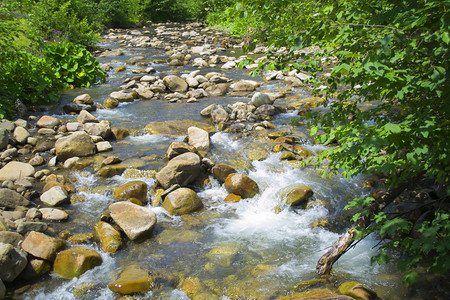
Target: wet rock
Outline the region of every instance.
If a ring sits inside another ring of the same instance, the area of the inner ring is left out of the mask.
[[[45,163],[45,161],[43,157],[39,155],[35,155],[34,157],[30,159],[28,163],[33,166],[37,166],[41,165]]]
[[[121,273],[118,279],[108,285],[109,289],[116,293],[124,295],[129,295],[137,293],[146,293],[151,290],[155,287],[155,278],[151,274],[148,269],[138,265],[130,265],[125,268]]]
[[[87,133],[83,132],[75,132],[68,136],[60,138],[56,141],[55,146],[56,151],[57,159],[63,161],[71,157],[77,156],[79,157],[88,156],[94,154],[96,150],[95,145],[91,137]]]
[[[118,139],[123,139],[129,136],[130,134],[128,129],[127,128],[117,127],[113,127],[112,126],[111,131],[113,138]]]
[[[258,115],[272,116],[276,114],[277,110],[276,110],[275,106],[268,104],[263,104],[256,109],[254,113]]]
[[[356,299],[367,300],[374,300],[379,299],[376,293],[370,289],[360,283],[352,281],[350,282],[346,282],[340,285],[338,289],[341,294],[349,296]]]
[[[207,287],[202,283],[200,282],[199,278],[195,277],[189,277],[184,280],[184,281],[181,287],[181,290],[185,292],[191,299],[195,296],[194,295],[205,289]]]
[[[16,231],[20,234],[25,234],[32,231],[40,232],[44,232],[48,229],[48,225],[46,223],[42,222],[33,222],[23,221],[18,224]]]
[[[59,125],[60,123],[59,119],[49,116],[43,116],[37,121],[36,125],[37,127],[46,128],[53,128]]]
[[[6,207],[4,208],[14,209],[18,206],[29,206],[30,202],[28,200],[18,193],[12,190],[5,188],[0,188],[0,207]]]
[[[254,91],[259,85],[259,83],[255,81],[251,80],[241,80],[237,82],[232,86],[234,92],[247,92]]]
[[[228,195],[227,195],[225,199],[223,200],[226,202],[238,202],[243,198],[240,196],[232,193]]]
[[[163,81],[165,85],[170,91],[175,92],[185,92],[188,90],[188,86],[186,82],[181,78],[174,75],[170,75],[163,78]]]
[[[35,151],[38,152],[44,152],[49,150],[55,147],[55,141],[45,140],[41,140],[39,141],[38,141],[35,147]]]
[[[129,167],[125,165],[115,165],[113,166],[108,166],[102,167],[99,171],[99,175],[104,178],[107,178],[112,177],[116,175],[120,175]]]
[[[84,110],[89,112],[96,111],[97,107],[95,105],[91,105],[81,104],[70,103],[63,106],[63,109],[66,114],[77,114]]]
[[[227,91],[228,93],[229,84],[223,83],[219,83],[221,84],[213,84],[209,86],[205,89],[205,91],[210,97],[214,97],[226,95]]]
[[[190,152],[195,153],[197,153],[197,149],[195,147],[188,144],[184,142],[173,142],[168,148],[168,149],[166,153],[167,158],[170,160],[175,157],[184,153]]]
[[[311,196],[313,195],[313,191],[309,187],[302,185],[291,185],[279,191],[278,193],[283,202],[288,205],[296,206],[300,206],[306,207],[306,203]]]
[[[120,66],[116,68],[115,71],[116,72],[123,72],[127,69],[126,66]]]
[[[30,208],[26,213],[25,217],[27,221],[38,221],[42,219],[42,213],[36,208]]]
[[[89,233],[81,233],[71,236],[67,239],[68,241],[69,242],[73,244],[85,244],[92,243],[94,240],[94,234],[91,232],[87,232]]]
[[[5,282],[11,282],[15,280],[18,276],[25,268],[27,263],[27,258],[26,253],[8,244],[4,244],[0,243],[0,279]]]
[[[16,141],[20,144],[25,144],[27,141],[28,137],[30,137],[30,133],[24,128],[19,126],[17,127],[16,127],[13,133],[13,136]]]
[[[229,116],[228,112],[224,109],[222,105],[216,105],[212,111],[211,113],[211,117],[214,123],[226,122],[229,118]]]
[[[130,198],[135,198],[139,199],[142,203],[147,203],[147,194],[148,190],[147,185],[145,182],[136,180],[137,181],[132,181],[122,185],[114,189],[113,194],[114,198],[121,200],[126,200]]]
[[[112,219],[116,222],[125,233],[130,240],[134,240],[145,237],[149,236],[152,232],[156,224],[156,216],[154,212],[144,207],[128,202],[118,202],[110,205],[109,210],[111,214]]]
[[[32,164],[15,161],[11,161],[1,169],[0,170],[0,179],[1,181],[10,180],[15,180],[26,177],[30,177],[34,176],[35,172],[34,166],[30,165]]]
[[[208,253],[205,255],[209,258],[215,263],[219,265],[226,266],[230,266],[234,258],[238,253],[240,249],[239,245],[238,245],[234,243],[229,243],[227,244],[219,245],[214,248]]]
[[[117,252],[121,248],[123,244],[121,236],[119,232],[112,226],[105,222],[101,221],[96,224],[95,229],[96,235],[101,243],[102,249],[104,252],[113,253]]]
[[[201,163],[200,158],[197,154],[193,153],[185,153],[176,157],[169,161],[167,165],[156,174],[156,178],[159,183],[166,189],[175,184],[180,184],[182,187],[190,183],[194,182],[200,173],[200,169]]]
[[[276,300],[308,300],[333,299],[337,299],[335,298],[340,296],[328,289],[311,289],[313,290],[308,290],[303,292],[297,293],[291,295],[278,297]]]
[[[0,150],[4,149],[8,144],[9,140],[9,134],[8,130],[4,128],[0,128]]]
[[[188,188],[179,188],[172,192],[167,195],[162,205],[162,207],[168,211],[172,215],[179,215],[188,214],[192,212],[196,211],[202,208],[203,204],[197,194],[192,190]]]
[[[20,278],[29,281],[39,278],[47,273],[51,270],[51,265],[47,262],[43,260],[37,259],[31,259],[27,264],[25,270],[20,274]]]
[[[89,135],[94,136],[99,136],[103,138],[104,139],[108,139],[111,135],[111,130],[110,123],[111,122],[104,120],[98,123],[88,123],[84,124],[83,128]]]
[[[235,194],[240,196],[243,198],[251,198],[255,196],[255,195],[259,193],[259,188],[256,182],[252,179],[246,175],[238,173],[231,173],[226,179],[224,184],[226,189],[229,193]]]
[[[63,221],[68,219],[70,217],[69,216],[64,210],[53,208],[42,208],[38,210],[41,212],[42,216],[42,220],[47,221]]]
[[[154,92],[149,88],[147,88],[142,86],[135,90],[138,95],[141,99],[150,99],[154,97]]]
[[[71,279],[75,277],[78,277],[87,271],[93,268],[102,264],[102,259],[100,255],[96,251],[89,248],[81,247],[77,247],[66,250],[60,252],[56,257],[53,270],[55,273],[66,279]]]
[[[82,109],[77,117],[77,122],[82,124],[91,123],[97,123],[99,122],[96,117],[95,117],[87,111]],[[73,130],[68,130],[71,131]]]
[[[200,128],[209,132],[214,132],[215,130],[214,126],[200,122],[189,120],[173,120],[169,122],[168,121],[160,122],[152,122],[146,125],[145,129],[148,133],[158,135],[174,136],[178,136],[185,135],[189,127],[194,126]]]
[[[56,253],[63,249],[67,243],[63,240],[58,238],[54,238],[39,232],[30,232],[23,242],[22,247],[25,251],[36,257],[41,258],[45,260],[53,261],[56,257]]]
[[[77,104],[81,104],[92,105],[94,104],[93,100],[89,94],[82,94],[73,99],[72,102]]]
[[[66,191],[60,186],[54,186],[47,191],[42,194],[40,198],[41,201],[47,205],[51,206],[55,206],[68,202],[68,195]]]
[[[200,233],[193,230],[188,230],[184,229],[182,230],[164,229],[162,232],[157,235],[157,241],[159,244],[166,245],[173,243],[186,243],[195,241],[200,239],[203,235]]]
[[[13,246],[14,247],[18,247],[19,243],[20,243],[23,241],[24,237],[20,234],[16,232],[8,231],[0,231],[0,245],[1,243],[5,244],[9,244]]]
[[[197,149],[197,150],[202,151],[209,151],[210,146],[210,142],[209,133],[206,131],[202,129],[195,127],[189,127],[188,130],[188,136],[189,144]]]
[[[115,99],[119,101],[120,102],[133,102],[135,97],[134,96],[134,95],[130,93],[126,93],[125,91],[119,91],[115,92],[112,92],[110,95],[110,97]]]
[[[259,107],[266,104],[272,105],[274,102],[267,94],[258,92],[253,95],[251,101],[248,103],[251,104],[258,108]]]
[[[119,158],[113,155],[108,156],[106,159],[105,158],[102,162],[102,166],[114,164],[117,164],[123,161]]]
[[[213,177],[219,181],[220,183],[224,183],[226,179],[228,176],[229,175],[233,173],[236,173],[236,170],[232,167],[230,165],[222,164],[217,164],[219,165],[215,165],[211,170]]]
[[[187,83],[189,87],[196,88],[200,84],[197,79],[193,78],[195,77],[188,76],[186,79],[186,83]]]
[[[107,141],[102,141],[104,142],[100,142],[96,143],[96,148],[98,153],[110,151],[113,149],[111,143]]]
[[[117,108],[119,104],[119,101],[116,99],[110,98],[108,98],[104,100],[103,104],[104,108],[110,109]]]

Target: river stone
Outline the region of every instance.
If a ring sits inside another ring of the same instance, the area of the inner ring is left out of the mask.
[[[118,127],[111,127],[111,129],[112,137],[116,139],[123,139],[129,136],[130,134],[128,128]]]
[[[4,119],[2,120],[0,120],[0,128],[3,128],[9,131],[10,132],[12,132],[14,130],[15,126],[16,125],[12,122],[8,120]]]
[[[231,193],[229,194],[225,197],[224,202],[239,202],[242,198],[241,196]]]
[[[42,215],[42,220],[47,221],[61,221],[66,220],[70,217],[69,216],[64,210],[53,208],[43,208],[39,209]]]
[[[30,232],[21,245],[24,250],[34,256],[40,258],[51,261],[55,259],[57,253],[65,247],[66,243],[64,240],[58,238],[54,238],[42,233],[32,231],[34,232]]]
[[[95,154],[96,149],[95,144],[92,139],[87,133],[83,132],[75,132],[68,136],[60,138],[56,141],[55,146],[56,151],[57,159],[63,161],[71,157],[77,156],[82,157],[91,155]]]
[[[93,100],[89,94],[82,94],[73,99],[72,102],[78,104],[85,104],[90,105],[94,104]]]
[[[6,288],[2,280],[0,278],[0,299],[4,299],[6,292]]]
[[[130,198],[135,198],[139,199],[142,203],[147,203],[147,196],[148,188],[146,183],[142,181],[136,180],[137,181],[132,181],[124,184],[114,189],[113,194],[114,198],[121,200],[126,200]]]
[[[195,127],[189,127],[188,130],[188,138],[189,144],[197,149],[197,150],[202,151],[209,151],[210,146],[210,142],[209,133],[206,131],[202,129]]]
[[[102,249],[104,252],[113,253],[117,252],[123,244],[120,232],[116,230],[113,226],[105,222],[101,221],[96,224],[95,229],[96,235],[98,239],[101,243]]]
[[[0,231],[0,243],[13,245],[11,246],[16,247],[18,247],[19,243],[20,243],[23,241],[24,237],[20,234],[16,232],[8,231]]]
[[[18,206],[27,206],[31,204],[28,200],[18,193],[12,190],[5,188],[0,188],[0,207],[6,207],[4,208],[14,209]]]
[[[49,263],[43,260],[37,259],[32,259],[27,263],[26,267],[22,273],[20,274],[20,278],[29,281],[40,278],[42,276],[50,271],[52,267]]]
[[[20,126],[16,127],[13,133],[13,136],[16,141],[20,144],[25,144],[27,141],[28,137],[30,137],[30,134],[27,129],[24,128]]]
[[[32,164],[15,161],[11,161],[1,169],[0,170],[0,181],[3,181],[10,180],[14,181],[21,178],[28,177],[33,177],[35,172],[34,166],[30,165]]]
[[[209,132],[215,132],[215,127],[211,125],[205,123],[189,120],[170,120],[172,121],[155,122],[151,122],[146,125],[145,130],[147,132],[150,134],[170,136],[178,136],[185,135],[188,128],[194,126],[200,128]]]
[[[104,120],[98,123],[88,123],[84,124],[83,128],[89,135],[94,136],[99,136],[103,138],[104,139],[108,139],[111,135],[111,129],[109,121]]]
[[[117,108],[119,104],[119,101],[116,99],[112,98],[108,98],[104,100],[103,104],[104,108],[110,109]]]
[[[275,299],[278,300],[294,300],[292,299],[299,300],[313,300],[340,299],[342,298],[336,298],[340,296],[328,289],[311,289],[298,293],[293,294],[286,296],[281,296]]]
[[[268,104],[264,104],[260,106],[254,111],[255,114],[260,115],[271,116],[275,115],[277,111],[275,106]]]
[[[231,173],[226,179],[224,184],[226,189],[229,193],[235,194],[240,196],[243,198],[251,198],[255,196],[255,195],[259,193],[259,188],[256,182],[252,179],[246,175],[238,173]]]
[[[37,154],[38,155],[36,155],[28,161],[29,164],[33,166],[39,166],[45,163],[45,161],[43,157]]]
[[[134,101],[134,97],[132,93],[127,93],[124,91],[115,91],[117,92],[112,92],[110,95],[110,97],[115,99],[119,101],[120,102],[132,102]]]
[[[16,231],[20,234],[25,234],[29,232],[35,231],[36,232],[45,232],[48,228],[48,227],[47,223],[41,222],[35,222],[23,221],[18,224]]]
[[[210,117],[212,112],[214,109],[216,105],[214,104],[212,104],[203,109],[200,113],[201,116],[206,117]]]
[[[116,165],[112,166],[108,166],[102,167],[99,171],[99,175],[104,178],[107,178],[112,177],[117,175],[121,175],[129,166],[125,165]]]
[[[27,263],[27,257],[26,253],[18,249],[13,247],[12,245],[0,243],[0,280],[7,282],[11,282],[15,280],[18,276],[25,268]]]
[[[124,295],[129,295],[137,293],[146,293],[155,287],[155,280],[150,273],[148,269],[138,265],[130,265],[125,268],[121,273],[118,279],[108,285],[109,289],[114,292]]]
[[[130,202],[118,202],[110,205],[109,210],[112,218],[120,227],[125,233],[130,240],[136,240],[136,239],[148,236],[151,234],[156,224],[156,214],[152,211],[147,208],[134,204]]]
[[[295,206],[299,206],[301,205],[305,207],[308,200],[313,194],[313,191],[308,187],[304,185],[291,185],[279,191],[278,194],[280,195],[280,199],[285,200],[285,203],[289,205]]]
[[[211,113],[211,117],[214,123],[226,122],[229,118],[229,116],[228,112],[224,109],[222,105],[216,105],[212,111]]]
[[[251,80],[241,80],[237,82],[236,82],[233,87],[233,91],[238,92],[245,92],[254,91],[259,85],[259,83],[255,81]]]
[[[0,150],[4,149],[8,144],[9,140],[9,134],[8,130],[4,128],[0,128]]]
[[[175,184],[180,184],[180,187],[194,182],[200,173],[200,169],[201,163],[200,158],[197,154],[189,152],[190,153],[185,153],[178,156],[169,161],[167,165],[163,168],[156,174],[156,178],[159,183],[166,189]]]
[[[224,183],[226,179],[228,176],[229,175],[233,173],[236,173],[236,170],[234,168],[229,165],[223,164],[219,164],[212,167],[211,172],[214,178],[218,180],[220,183]]]
[[[46,139],[47,140],[42,140],[38,141],[38,142],[35,147],[35,151],[38,152],[44,152],[49,150],[55,147],[55,141],[53,141]]]
[[[96,143],[96,148],[98,153],[104,152],[111,151],[113,148],[109,141],[104,141]]]
[[[123,51],[120,49],[115,49],[111,50],[107,50],[103,52],[98,56],[100,57],[113,57],[120,56],[124,55]]]
[[[172,192],[167,195],[162,205],[162,207],[168,211],[170,215],[181,215],[188,214],[195,211],[199,210],[204,206],[198,195],[192,190],[188,188],[179,188]]]
[[[137,94],[138,94],[140,98],[145,99],[149,99],[153,98],[154,94],[154,92],[149,88],[147,88],[142,86],[135,90]]]
[[[59,119],[49,116],[43,116],[37,121],[36,125],[37,127],[46,128],[53,128],[59,125],[60,123]]]
[[[90,112],[95,111],[96,111],[97,108],[96,105],[91,105],[79,104],[71,103],[63,106],[63,111],[67,114],[78,114],[83,110]]]
[[[356,299],[367,300],[372,300],[379,299],[376,293],[370,289],[358,282],[352,281],[348,282],[346,282],[340,285],[338,289],[341,294],[346,295],[352,297]]]
[[[82,109],[77,117],[77,122],[82,124],[89,123],[95,123],[99,122],[96,117],[95,117],[87,111]]]
[[[87,271],[97,266],[101,265],[102,261],[100,254],[96,251],[89,248],[83,247],[77,247],[66,250],[60,252],[56,257],[53,270],[55,273],[66,279],[71,279],[75,277],[78,277]]]
[[[225,83],[221,83],[217,84],[213,84],[205,88],[205,92],[211,97],[223,96],[224,95],[228,92],[229,84]]]
[[[267,104],[272,105],[274,102],[267,94],[259,92],[256,92],[252,97],[251,101],[248,103],[254,105],[255,107],[259,107],[265,104]]]
[[[52,206],[56,206],[64,203],[68,201],[68,195],[66,191],[60,186],[54,186],[47,191],[41,195],[40,200],[47,205]]]
[[[170,91],[175,92],[186,92],[188,89],[188,84],[181,78],[174,75],[170,75],[163,78],[163,81],[165,85]]]
[[[172,143],[168,148],[167,152],[166,153],[167,158],[170,160],[175,157],[184,153],[190,152],[195,153],[197,152],[197,149],[195,147],[188,144],[184,142],[172,142]]]

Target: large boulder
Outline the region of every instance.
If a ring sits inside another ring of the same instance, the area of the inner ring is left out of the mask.
[[[313,193],[312,189],[307,186],[303,185],[291,185],[282,189],[278,192],[279,196],[283,202],[284,203],[288,205],[295,206],[301,206],[306,207],[306,203],[308,200],[313,194]]]
[[[0,207],[5,207],[10,209],[14,209],[18,206],[27,206],[31,204],[28,200],[18,193],[12,190],[4,188],[0,188]]]
[[[197,149],[195,147],[188,144],[184,142],[173,142],[168,148],[167,152],[166,153],[167,158],[170,160],[175,157],[184,153],[190,152],[195,153],[197,152]]]
[[[58,238],[54,238],[42,233],[33,231],[28,234],[28,235],[25,239],[22,244],[22,249],[36,257],[51,261],[55,259],[57,253],[65,247],[66,243],[64,240]]]
[[[102,261],[100,254],[96,251],[89,248],[83,247],[76,247],[60,252],[56,257],[53,270],[54,272],[62,277],[67,279],[71,279],[75,277],[78,277],[87,271],[97,266],[101,265]]]
[[[184,186],[190,183],[194,182],[200,173],[201,162],[200,158],[197,154],[189,152],[190,153],[185,153],[178,156],[169,161],[167,165],[163,168],[156,174],[156,178],[159,183],[166,189],[175,184],[179,184],[180,186]]]
[[[206,131],[202,129],[195,127],[189,127],[188,130],[188,140],[190,145],[195,147],[197,150],[202,151],[209,151],[210,146],[210,142],[209,133]]]
[[[128,295],[138,293],[146,293],[155,287],[155,280],[149,271],[149,270],[141,266],[135,265],[130,265],[125,268],[120,274],[118,279],[108,285],[109,289],[116,293],[124,295]]]
[[[27,257],[26,253],[18,249],[13,247],[12,245],[0,243],[0,279],[5,282],[10,282],[14,281],[17,277],[25,268],[27,264]]]
[[[134,240],[148,236],[151,234],[156,224],[156,214],[152,211],[144,207],[134,204],[130,202],[118,202],[110,205],[109,210],[112,218],[120,227],[125,233],[130,240]]]
[[[192,190],[188,188],[179,188],[172,192],[167,195],[162,205],[162,207],[168,211],[172,215],[181,215],[188,214],[192,212],[196,211],[202,208],[203,204],[198,195]]]
[[[96,235],[101,244],[102,250],[105,252],[113,253],[117,252],[122,245],[123,244],[120,232],[116,230],[113,226],[105,222],[101,221],[96,224],[95,229]]]
[[[34,176],[35,172],[35,171],[34,167],[30,164],[16,161],[11,161],[1,169],[0,170],[0,181],[10,180],[14,181],[21,178]]]
[[[170,91],[175,92],[186,92],[188,89],[188,85],[185,80],[184,80],[181,78],[174,75],[170,75],[163,78],[163,81],[165,85]]]
[[[251,198],[255,196],[255,195],[259,193],[259,188],[256,182],[252,179],[246,175],[239,173],[232,173],[226,178],[225,183],[225,187],[228,192],[234,194],[241,196],[243,198]]]
[[[126,200],[130,198],[135,198],[139,199],[142,203],[147,203],[147,196],[148,188],[146,183],[142,181],[136,180],[137,181],[132,181],[124,184],[114,189],[113,193],[114,197],[115,198],[121,200]]]
[[[232,167],[230,165],[222,164],[217,164],[219,165],[215,165],[211,170],[213,177],[219,181],[219,182],[224,183],[226,179],[230,174],[235,173],[236,173],[236,170]]]
[[[77,156],[79,157],[88,156],[95,154],[96,148],[95,144],[92,139],[87,133],[83,132],[75,132],[70,135],[58,139],[55,144],[57,159],[64,161],[69,158]]]

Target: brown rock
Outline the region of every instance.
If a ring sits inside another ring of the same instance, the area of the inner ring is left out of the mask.
[[[224,164],[220,164],[214,166],[211,171],[214,178],[218,180],[219,182],[224,183],[226,179],[228,176],[229,175],[233,173],[236,173],[236,170],[232,167],[229,165]]]
[[[202,208],[203,204],[197,194],[192,190],[188,188],[179,188],[172,192],[167,195],[162,205],[162,207],[168,211],[172,215],[179,215],[188,214],[192,212],[196,211]]]
[[[110,205],[109,210],[112,218],[120,227],[123,230],[130,240],[135,240],[147,236],[151,234],[156,224],[156,216],[154,212],[144,207],[139,206],[130,202],[118,202]]]
[[[232,173],[226,178],[225,183],[225,187],[228,192],[241,196],[243,198],[251,198],[255,196],[255,195],[259,193],[259,188],[256,182],[247,176],[243,174],[237,173]]]
[[[76,247],[60,252],[56,257],[54,264],[54,272],[62,277],[67,279],[71,279],[75,277],[78,277],[87,271],[97,266],[101,265],[102,259],[100,255],[94,250],[88,248],[82,247]]]
[[[57,238],[53,238],[40,232],[31,231],[25,239],[22,244],[22,248],[27,252],[33,255],[33,256],[52,261],[56,258],[56,253],[64,248],[66,244],[63,240]]]
[[[147,185],[145,182],[141,181],[132,181],[125,184],[114,189],[113,193],[114,197],[115,198],[121,200],[125,200],[129,198],[135,198],[139,199],[142,203],[147,203],[147,194],[148,190]]]
[[[112,226],[105,222],[101,221],[96,224],[95,229],[96,234],[101,243],[102,249],[105,252],[113,253],[117,252],[122,245],[122,241],[120,233]]]

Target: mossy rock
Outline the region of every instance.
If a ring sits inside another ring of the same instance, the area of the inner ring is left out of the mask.
[[[202,237],[202,234],[192,230],[182,230],[164,229],[157,237],[157,242],[160,244],[165,244],[163,245],[174,243],[184,243],[196,241]]]
[[[306,208],[306,205],[309,198],[313,195],[313,191],[309,187],[302,185],[291,185],[279,191],[278,194],[282,202],[283,202],[288,205],[295,206],[303,206],[303,208]]]
[[[109,289],[114,292],[123,295],[130,295],[138,293],[147,293],[155,287],[155,278],[151,274],[148,269],[138,265],[132,265],[125,268],[120,274],[118,279],[108,285]]]
[[[62,251],[58,253],[55,260],[54,265],[53,271],[57,274],[64,278],[69,279],[76,277],[78,277],[87,271],[97,266],[101,265],[102,259],[98,252],[89,248],[81,247],[77,247]]]
[[[102,245],[102,249],[104,252],[115,253],[121,248],[123,244],[121,236],[119,232],[111,225],[105,222],[100,221],[96,224],[95,229],[96,234]]]
[[[68,238],[68,241],[73,244],[86,244],[92,242],[94,239],[94,234],[90,232],[86,233],[84,233],[76,234]]]
[[[340,285],[338,289],[341,294],[346,295],[347,295],[356,299],[365,300],[374,300],[379,299],[376,293],[370,289],[358,282],[352,281],[348,282],[346,282]]]
[[[313,300],[330,299],[328,298],[339,296],[339,295],[335,293],[328,289],[311,289],[313,290],[308,290],[303,292],[297,293],[291,295],[283,296],[276,298],[278,300]]]
[[[172,192],[167,195],[162,205],[163,208],[167,210],[169,214],[174,215],[179,215],[188,214],[199,210],[204,206],[198,195],[192,190],[188,188],[179,188]]]

